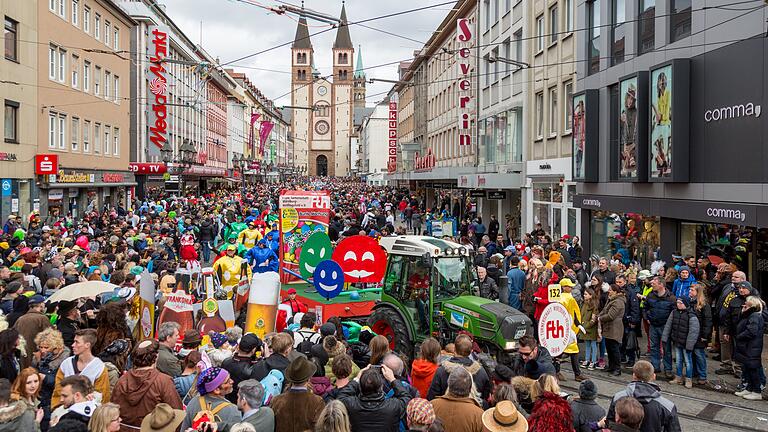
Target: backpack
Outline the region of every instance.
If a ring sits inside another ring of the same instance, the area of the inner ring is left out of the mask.
[[[301,343],[300,341],[295,350],[303,354],[308,358],[312,358],[311,349],[316,343],[311,340],[314,338],[319,340],[319,334],[315,333],[310,333],[308,336],[305,332],[299,331],[294,334],[295,337],[301,337]]]
[[[230,402],[224,401],[212,409],[208,405],[204,397],[205,396],[199,396],[200,410],[195,415],[191,427],[196,430],[197,430],[200,425],[204,423],[219,423],[222,419],[217,415],[220,411],[229,406],[234,406]]]

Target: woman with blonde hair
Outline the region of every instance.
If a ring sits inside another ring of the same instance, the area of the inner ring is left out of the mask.
[[[697,379],[697,385],[707,385],[707,358],[706,349],[711,339],[713,326],[712,311],[705,292],[706,290],[702,284],[698,283],[694,283],[689,287],[689,291],[691,310],[696,316],[699,322],[699,336],[695,345],[692,357],[693,374],[693,378]]]
[[[348,413],[343,403],[337,400],[334,400],[327,404],[318,417],[315,426],[315,432],[350,432],[351,427]]]
[[[51,399],[55,384],[55,380],[56,374],[62,362],[70,356],[70,350],[65,346],[61,332],[52,328],[48,328],[35,336],[34,342],[38,349],[33,355],[32,366],[35,368],[43,375],[39,393],[40,407],[43,408],[45,413],[43,422],[41,426],[46,429],[51,413]]]
[[[561,391],[557,380],[555,376],[548,374],[543,374],[534,383],[531,387],[531,399],[534,403],[546,392],[548,392],[556,394],[560,394]]]
[[[122,420],[120,416],[120,407],[113,403],[106,403],[97,407],[94,411],[88,424],[88,428],[89,432],[120,432],[120,424]]]

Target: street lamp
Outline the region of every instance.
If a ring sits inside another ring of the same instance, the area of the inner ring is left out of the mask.
[[[190,143],[188,139],[184,139],[183,143],[178,148],[178,158],[174,158],[174,152],[173,147],[168,140],[160,150],[162,160],[166,165],[168,173],[172,175],[179,175],[179,188],[183,193],[183,180],[182,173],[187,169],[196,163],[195,157],[196,153],[195,147]]]
[[[244,198],[246,191],[246,186],[245,171],[251,166],[252,160],[243,155],[239,159],[237,153],[232,158],[233,168],[237,170],[241,173],[242,181],[242,195]]]

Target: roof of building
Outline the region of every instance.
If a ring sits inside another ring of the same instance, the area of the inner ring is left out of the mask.
[[[362,57],[362,49],[360,45],[357,52],[356,67],[354,73],[354,78],[365,78],[365,74],[363,66]]]
[[[294,41],[292,45],[292,49],[312,49],[312,46],[308,29],[308,25],[306,19],[306,17],[302,15],[298,22],[296,31]]]
[[[373,113],[374,109],[373,107],[355,107],[353,111],[353,125],[357,126],[363,123],[364,118],[369,116]]]
[[[340,25],[337,31],[336,37],[333,48],[346,49],[353,49],[350,35],[345,7],[343,4],[340,19]]]

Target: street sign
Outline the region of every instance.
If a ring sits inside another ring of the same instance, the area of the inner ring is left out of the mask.
[[[571,319],[566,307],[559,303],[550,303],[543,311],[539,320],[538,327],[538,332],[541,346],[545,347],[552,356],[555,357],[563,353],[566,348],[569,344],[571,339]]]
[[[3,179],[2,182],[2,196],[11,196],[12,192],[12,180],[10,179]]]
[[[475,198],[485,198],[486,196],[486,191],[484,190],[472,190],[469,192],[469,196]]]

